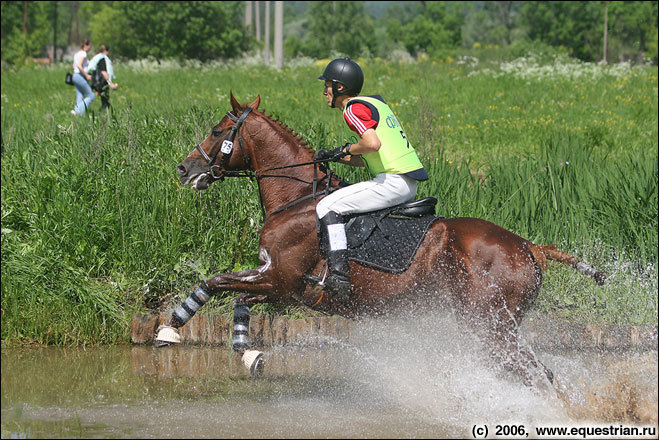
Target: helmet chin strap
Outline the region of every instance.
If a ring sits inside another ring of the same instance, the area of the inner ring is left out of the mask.
[[[333,80],[332,83],[332,93],[333,95],[331,103],[331,108],[335,108],[335,105],[337,97],[340,93],[338,90],[338,82],[335,80]]]

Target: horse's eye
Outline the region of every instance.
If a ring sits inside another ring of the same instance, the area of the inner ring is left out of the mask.
[[[216,138],[221,136],[222,132],[221,130],[215,130],[215,128],[212,132],[213,137],[217,137]]]

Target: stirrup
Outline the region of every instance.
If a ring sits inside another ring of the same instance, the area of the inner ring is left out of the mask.
[[[318,275],[307,274],[303,275],[303,282],[312,286],[313,286],[312,291],[315,293],[319,293],[326,287],[325,282],[328,275],[328,267],[329,266],[325,265],[322,277]]]

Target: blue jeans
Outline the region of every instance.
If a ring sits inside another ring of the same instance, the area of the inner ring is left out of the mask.
[[[95,95],[85,77],[80,73],[75,73],[73,76],[73,81],[76,91],[76,105],[74,109],[78,115],[84,115],[86,111],[89,107],[95,98]]]

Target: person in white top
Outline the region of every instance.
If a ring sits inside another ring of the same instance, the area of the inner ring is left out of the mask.
[[[119,86],[113,82],[115,76],[112,63],[109,57],[109,47],[106,45],[101,45],[97,54],[91,60],[87,68],[92,77],[91,88],[96,91],[101,99],[101,111],[109,109],[110,105],[109,101],[110,89],[116,90]]]
[[[81,49],[74,55],[73,66],[74,73],[73,77],[73,81],[76,91],[76,106],[71,113],[83,116],[95,98],[95,95],[88,82],[92,77],[87,71],[87,67],[89,63],[87,56],[87,52],[91,47],[91,43],[88,39],[84,39],[81,45]]]

